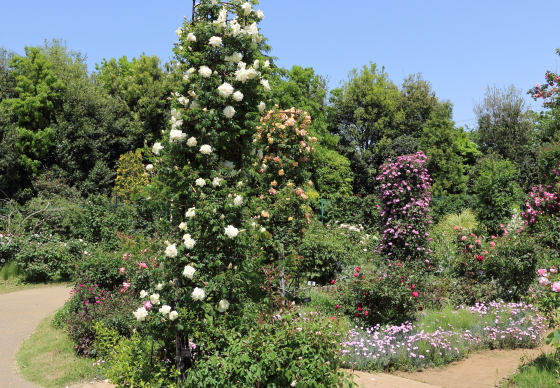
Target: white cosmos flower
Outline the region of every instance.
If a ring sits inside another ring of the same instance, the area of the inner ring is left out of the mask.
[[[215,177],[212,182],[212,186],[215,187],[221,186],[221,181],[223,181],[223,179],[219,177]]]
[[[148,294],[145,290],[141,290],[140,294],[140,298],[145,298]]]
[[[228,237],[232,239],[236,237],[238,235],[239,231],[238,229],[231,225],[228,225],[225,229],[225,233]]]
[[[203,178],[199,178],[195,180],[195,182],[196,186],[203,187],[207,184],[206,183],[204,179]]]
[[[244,15],[249,15],[251,13],[252,9],[251,4],[248,2],[245,3],[241,5],[241,9],[243,10]]]
[[[153,164],[147,164],[149,165],[145,165],[147,166],[145,167],[147,171],[152,171],[154,167]]]
[[[239,206],[243,203],[243,197],[239,195],[237,195],[234,199],[234,205]]]
[[[153,294],[151,295],[150,296],[150,301],[152,304],[153,305],[159,305],[160,303],[160,295],[158,294]]]
[[[174,310],[169,313],[169,318],[172,322],[173,321],[178,318],[178,314],[179,315],[177,311]]]
[[[186,40],[188,42],[196,42],[196,37],[192,32],[187,35]]]
[[[242,101],[244,96],[242,92],[238,91],[237,90],[234,94],[233,92],[233,98],[234,100],[239,102]]]
[[[212,36],[209,41],[209,45],[213,46],[214,47],[220,47],[222,44],[222,38],[217,36]]]
[[[227,118],[231,118],[233,117],[235,113],[235,109],[231,106],[227,106],[223,111],[223,113]]]
[[[220,312],[224,312],[229,308],[230,304],[227,300],[223,299],[219,301],[218,306],[218,311]]]
[[[192,239],[190,234],[185,234],[183,237],[184,245],[185,245],[187,249],[193,249],[193,248],[196,243],[197,242],[193,239]]]
[[[187,146],[192,147],[196,146],[197,144],[196,138],[192,137],[187,140]]]
[[[200,75],[207,78],[211,76],[212,75],[212,71],[209,67],[205,66],[200,66],[199,70],[198,71]]]
[[[145,307],[140,307],[134,312],[133,313],[133,314],[139,322],[140,321],[145,321],[146,317],[148,316],[148,312]]]
[[[185,222],[181,222],[179,225],[179,229],[184,230],[188,229],[187,228],[187,223]]]
[[[205,299],[206,295],[203,289],[196,287],[193,291],[191,295],[192,299],[196,301],[201,301]]]
[[[261,83],[265,91],[267,91],[267,92],[271,90],[268,80],[264,79],[261,79]]]
[[[228,98],[226,97],[228,97],[233,93],[234,89],[232,85],[228,83],[223,83],[222,85],[218,87],[218,89],[220,96]]]
[[[241,53],[236,52],[231,55],[232,56],[227,56],[225,57],[225,61],[236,63],[238,63],[242,60],[243,56]]]
[[[155,155],[159,155],[159,151],[165,148],[160,144],[162,143],[157,142],[153,145],[152,150],[152,151]]]
[[[165,315],[169,314],[171,311],[171,307],[167,305],[163,305],[159,310],[159,312]]]
[[[266,109],[266,105],[265,103],[261,101],[258,106],[259,113],[261,113]]]
[[[170,131],[170,135],[169,142],[171,143],[177,141],[181,141],[185,139],[186,138],[186,134],[181,131],[182,130],[173,129]]]
[[[183,272],[183,276],[188,277],[186,278],[192,279],[196,270],[195,268],[189,265],[186,265]]]
[[[189,208],[185,214],[185,217],[189,217],[190,218],[195,216],[195,211],[196,211],[195,207],[191,207],[193,208]]]
[[[200,152],[205,155],[212,153],[212,149],[210,145],[205,144],[200,147]]]

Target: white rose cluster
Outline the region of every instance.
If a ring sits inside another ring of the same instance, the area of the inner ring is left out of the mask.
[[[219,177],[215,177],[212,182],[212,186],[214,187],[218,187],[221,186],[221,182],[225,179],[223,179]]]
[[[145,321],[146,317],[148,316],[148,312],[145,307],[140,307],[134,312],[133,313],[133,314],[139,322],[140,321]]]
[[[221,97],[225,97],[226,98],[230,96],[234,91],[234,89],[232,85],[228,83],[223,83],[222,85],[218,87],[218,90]]]
[[[232,118],[235,114],[235,109],[231,106],[227,106],[223,111],[224,116],[226,116],[228,118]]]
[[[196,243],[197,242],[193,239],[192,238],[190,234],[185,234],[183,237],[184,244],[187,249],[193,249]]]
[[[195,209],[196,211],[195,207],[191,207],[193,208],[189,208],[185,214],[185,218],[186,217],[190,218],[195,216]]]
[[[222,38],[217,36],[212,36],[209,41],[209,45],[213,46],[214,47],[220,47],[222,44]]]
[[[212,75],[212,71],[209,67],[205,66],[200,66],[198,73],[203,77],[207,78],[211,76]]]
[[[200,148],[200,152],[205,155],[212,153],[212,149],[211,146],[206,144],[207,145],[202,145]]]
[[[171,244],[167,246],[165,252],[165,256],[170,257],[176,257],[178,253],[177,251],[176,244]]]
[[[204,187],[206,184],[205,179],[201,178],[199,178],[195,180],[195,185],[200,187]]]
[[[191,147],[195,147],[197,144],[197,140],[193,137],[192,137],[187,140],[187,146]]]
[[[239,195],[238,195],[234,198],[234,202],[233,200],[235,206],[239,206],[242,205],[243,201],[243,197]]]
[[[170,135],[169,142],[171,143],[184,140],[186,138],[186,134],[184,133],[180,130],[175,129],[171,129],[169,137]]]
[[[227,56],[225,57],[225,61],[226,61],[234,63],[238,63],[242,60],[243,56],[241,53],[236,52],[229,56]]]

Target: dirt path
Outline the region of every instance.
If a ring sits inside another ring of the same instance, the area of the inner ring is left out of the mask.
[[[533,360],[544,352],[551,352],[554,348],[544,345],[539,348],[533,349],[499,350],[486,351],[474,354],[463,360],[455,362],[444,368],[430,369],[421,372],[409,373],[399,372],[394,374],[408,379],[425,382],[431,384],[444,388],[474,388],[495,387],[502,381],[507,378],[516,371],[518,367]]]
[[[70,289],[65,286],[55,286],[42,288],[32,289],[0,295],[0,388],[36,388],[34,385],[24,380],[15,373],[14,356],[21,343],[31,335],[40,321],[49,314],[61,307],[68,298]]]

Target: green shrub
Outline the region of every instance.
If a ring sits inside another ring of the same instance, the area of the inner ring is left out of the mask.
[[[371,195],[366,197],[356,196],[335,196],[327,200],[323,200],[323,208],[322,213],[320,208],[316,210],[318,214],[317,219],[321,220],[321,214],[323,218],[322,220],[325,225],[329,224],[332,225],[336,222],[355,225],[362,225],[369,233],[375,233],[379,230],[380,218],[378,207],[380,202],[376,196]]]
[[[23,271],[19,268],[15,262],[11,261],[10,262],[3,266],[0,270],[0,279],[4,280],[5,281],[13,278],[17,278],[22,276],[23,275]]]
[[[474,209],[476,205],[476,196],[471,196],[457,194],[453,195],[449,195],[444,197],[432,197],[432,201],[430,203],[430,214],[433,218],[434,225],[435,224],[439,223],[444,216],[448,214],[459,214],[466,209]]]

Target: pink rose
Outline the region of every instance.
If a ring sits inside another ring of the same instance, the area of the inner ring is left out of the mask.
[[[119,272],[120,274],[124,274],[125,272],[125,267],[121,267],[120,269],[119,267]]]
[[[545,275],[547,274],[547,270],[545,269],[540,269],[536,272],[538,272],[538,275]]]
[[[462,236],[461,239],[463,241],[464,241],[468,238],[466,236]]]
[[[412,292],[412,297],[415,298],[417,298],[419,295],[419,293],[415,291]]]
[[[544,287],[548,285],[549,283],[550,285],[550,281],[545,277],[539,277],[539,284]]]
[[[551,287],[554,292],[560,292],[560,282],[554,282]]]
[[[140,268],[147,269],[148,267],[146,263],[142,262],[138,263],[138,265]]]
[[[148,310],[152,308],[152,305],[150,301],[143,301],[143,307],[147,310]]]

